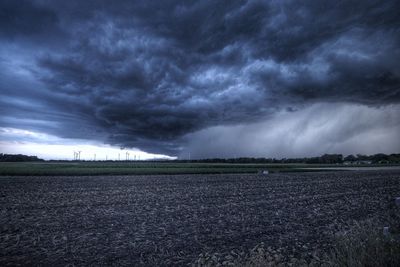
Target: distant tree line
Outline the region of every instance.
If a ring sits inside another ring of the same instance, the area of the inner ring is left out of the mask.
[[[345,157],[341,154],[325,154],[321,156],[315,157],[291,158],[284,158],[280,159],[272,158],[254,158],[250,157],[230,158],[216,158],[192,160],[171,160],[176,162],[211,163],[290,163],[327,164],[396,164],[400,164],[400,154],[389,154],[378,153],[380,154],[368,155],[359,154],[355,155],[349,155]],[[44,161],[36,156],[30,156],[19,154],[4,154],[0,153],[0,162],[21,162]],[[149,160],[155,162],[166,161],[170,162],[170,160]]]
[[[321,156],[315,157],[291,158],[284,158],[280,159],[272,158],[254,158],[250,157],[230,158],[213,158],[209,159],[189,160],[176,160],[182,162],[191,162],[214,163],[297,163],[320,164],[340,164],[344,163],[355,164],[396,164],[400,163],[400,154],[394,154],[386,155],[388,154],[378,153],[380,154],[368,155],[363,155],[359,154],[355,155],[349,155],[345,157],[341,154],[325,154]]]
[[[19,154],[4,154],[0,153],[0,162],[25,162],[40,161],[44,161],[44,160],[39,158],[36,156],[30,156]]]

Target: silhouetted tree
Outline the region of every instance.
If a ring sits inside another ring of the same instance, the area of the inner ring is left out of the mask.
[[[42,159],[40,159],[36,156],[30,156],[19,154],[4,154],[0,153],[0,162],[22,162],[41,161],[45,161]]]

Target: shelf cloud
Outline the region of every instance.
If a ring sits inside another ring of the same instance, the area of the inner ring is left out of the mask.
[[[135,148],[148,152],[173,156],[181,156],[190,151],[199,157],[246,155],[251,156],[283,156],[312,155],[329,151],[347,153],[386,151],[390,148],[399,149],[398,125],[400,97],[400,5],[398,1],[236,1],[112,1],[49,1],[45,0],[17,1],[5,0],[0,5],[0,126],[37,132],[68,139],[88,139],[118,147]],[[233,149],[238,138],[243,140],[238,148]],[[257,145],[264,140],[270,144]]]

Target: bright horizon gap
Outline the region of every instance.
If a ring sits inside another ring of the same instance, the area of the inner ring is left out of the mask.
[[[61,138],[43,133],[12,128],[0,128],[0,152],[6,154],[22,154],[32,156],[47,160],[74,160],[74,152],[80,152],[80,160],[94,160],[98,161],[111,160],[119,160],[123,161],[127,159],[126,153],[129,153],[129,160],[169,159],[173,159],[177,158],[166,155],[149,153],[134,148],[124,149],[110,145],[105,144],[101,144],[91,141],[79,139],[79,140]],[[16,139],[19,141],[14,141]]]

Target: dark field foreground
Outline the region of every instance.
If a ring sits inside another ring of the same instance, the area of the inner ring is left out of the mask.
[[[36,177],[0,177],[0,266],[15,265],[136,265],[185,265],[195,262],[201,253],[220,253],[221,257],[229,258],[248,250],[263,242],[266,247],[275,250],[279,249],[284,257],[312,254],[317,250],[326,250],[330,248],[333,235],[342,227],[355,220],[364,220],[370,218],[384,218],[393,197],[400,196],[400,171],[370,171],[366,172],[336,172],[271,174],[263,176],[245,174],[150,176]]]

